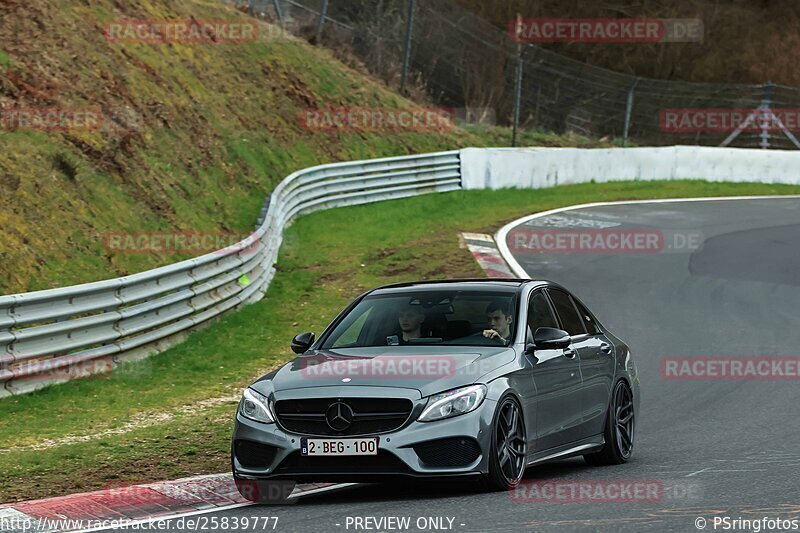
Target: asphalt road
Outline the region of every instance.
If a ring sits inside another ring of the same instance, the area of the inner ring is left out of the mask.
[[[659,497],[622,502],[541,502],[515,499],[507,493],[477,494],[456,482],[420,483],[402,486],[363,485],[336,493],[309,497],[293,505],[276,507],[245,507],[204,516],[212,517],[278,516],[276,531],[394,531],[390,523],[379,527],[356,527],[355,517],[410,517],[410,531],[697,531],[696,519],[707,519],[705,530],[714,531],[713,516],[759,520],[763,517],[800,520],[800,392],[798,380],[667,380],[660,374],[661,359],[685,356],[800,356],[800,199],[761,199],[619,205],[587,208],[533,220],[519,230],[531,233],[576,228],[663,235],[658,250],[608,253],[586,250],[579,253],[541,253],[520,245],[513,253],[531,277],[550,279],[572,288],[606,326],[628,342],[638,362],[643,387],[634,456],[630,464],[592,469],[577,458],[528,469],[524,483],[585,481],[606,489],[627,482],[651,482],[660,486]],[[424,519],[445,517],[438,529]]]

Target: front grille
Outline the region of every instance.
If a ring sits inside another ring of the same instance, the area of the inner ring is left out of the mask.
[[[472,438],[445,438],[421,443],[414,446],[414,450],[422,462],[428,466],[441,467],[449,467],[464,466],[472,463],[480,456],[481,452],[479,444]]]
[[[276,402],[274,406],[278,423],[289,432],[308,435],[352,436],[384,433],[398,429],[405,423],[412,411],[413,405],[412,400],[400,398],[315,398],[313,399],[281,400]],[[352,412],[352,421],[349,427],[339,430],[334,429],[327,423],[326,414],[331,406],[338,402],[346,404]]]
[[[408,467],[393,454],[382,450],[375,456],[302,456],[299,451],[291,453],[275,470],[275,475],[288,474],[345,474],[349,475],[368,474],[410,474]]]
[[[236,440],[234,444],[234,450],[236,457],[240,464],[246,467],[265,468],[271,464],[275,457],[277,449],[276,447],[256,442],[245,440]]]

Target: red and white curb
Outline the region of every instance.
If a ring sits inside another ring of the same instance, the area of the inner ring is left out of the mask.
[[[463,232],[461,235],[461,242],[467,247],[483,270],[487,273],[488,277],[493,278],[516,278],[501,254],[492,236],[485,234]]]
[[[109,528],[110,526],[91,527],[101,521],[123,523],[130,525],[231,509],[255,504],[245,499],[239,494],[231,474],[219,474],[192,477],[168,481],[121,487],[45,499],[0,505],[0,531],[12,533],[79,531],[89,531]],[[353,486],[353,483],[316,483],[312,484],[298,484],[290,496],[291,499]]]

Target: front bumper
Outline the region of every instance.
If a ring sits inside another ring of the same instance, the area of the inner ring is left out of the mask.
[[[488,457],[486,450],[490,448],[492,423],[496,402],[487,398],[475,411],[448,419],[432,422],[419,422],[415,420],[426,400],[416,400],[411,420],[395,431],[373,435],[359,435],[359,437],[379,436],[377,456],[326,457],[305,457],[300,455],[301,438],[305,437],[316,438],[336,438],[329,436],[302,435],[289,432],[276,423],[268,424],[253,421],[242,416],[237,412],[232,441],[232,464],[234,476],[239,479],[288,479],[307,482],[368,482],[397,477],[471,476],[488,473]]]

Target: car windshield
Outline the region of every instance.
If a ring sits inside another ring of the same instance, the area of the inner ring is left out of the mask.
[[[512,341],[516,323],[517,301],[516,292],[454,290],[450,291],[415,291],[367,296],[354,307],[338,324],[322,344],[322,349],[380,346],[425,345],[508,346]]]

